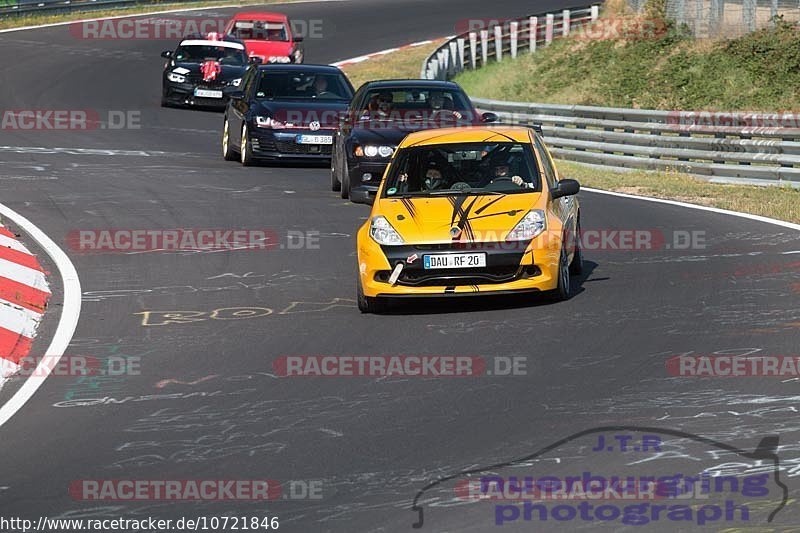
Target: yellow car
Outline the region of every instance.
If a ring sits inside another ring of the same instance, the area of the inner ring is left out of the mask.
[[[358,278],[357,295],[359,309],[363,312],[381,312],[389,298],[480,295],[525,292],[548,292],[558,299],[568,299],[571,294],[570,274],[580,274],[582,267],[580,240],[580,208],[576,196],[580,188],[578,181],[560,178],[540,135],[533,128],[510,126],[478,126],[421,131],[408,135],[398,147],[375,194],[364,188],[353,188],[352,201],[373,205],[370,217],[357,233]]]

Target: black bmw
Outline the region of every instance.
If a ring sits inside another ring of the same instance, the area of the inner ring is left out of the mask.
[[[364,83],[356,93],[336,133],[331,161],[331,186],[333,191],[341,191],[341,198],[348,198],[352,188],[361,186],[373,192],[377,191],[380,181],[396,147],[407,134],[420,130],[447,127],[468,126],[495,121],[497,117],[492,113],[478,114],[463,89],[455,82],[427,80],[385,80]]]
[[[162,75],[162,106],[197,106],[223,108],[228,101],[223,89],[238,86],[249,64],[244,44],[240,41],[211,34],[210,36],[192,37],[182,40],[175,51],[163,51],[161,56],[168,59]]]
[[[330,158],[334,132],[355,91],[343,72],[334,66],[301,64],[270,65],[252,66],[245,74],[239,87],[231,87],[224,91],[230,99],[225,112],[222,142],[223,157],[227,160],[238,160],[244,165],[249,165],[258,160],[326,160]]]

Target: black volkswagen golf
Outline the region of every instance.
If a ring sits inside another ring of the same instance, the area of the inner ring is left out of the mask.
[[[342,71],[333,66],[301,64],[269,65],[251,66],[245,74],[240,86],[224,89],[229,98],[223,126],[222,145],[223,157],[227,160],[238,160],[244,165],[249,165],[258,160],[325,160],[330,158],[334,132],[354,92],[353,87]]]

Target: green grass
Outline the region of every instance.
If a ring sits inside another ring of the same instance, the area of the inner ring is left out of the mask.
[[[408,78],[416,79],[420,76],[421,66],[426,57],[431,54],[443,41],[438,41],[433,43],[408,48],[359,63],[346,66],[343,70],[356,88],[367,81],[383,79]]]
[[[462,73],[456,80],[473,96],[518,101],[659,109],[781,111],[800,110],[800,32],[797,27],[781,21],[775,28],[765,29],[734,40],[698,41],[670,25],[660,36],[638,39],[589,39],[577,37],[555,41],[549,48],[542,47],[534,54],[523,53],[518,59],[489,64],[486,68]]]

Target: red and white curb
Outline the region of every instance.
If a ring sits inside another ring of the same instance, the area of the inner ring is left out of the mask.
[[[7,228],[0,226],[0,379],[6,378],[18,372],[20,360],[29,354],[33,340],[51,294],[46,278],[46,274],[38,260]]]
[[[397,47],[384,50],[331,63],[331,66],[335,66],[340,68],[355,64],[392,53],[440,41],[453,38],[452,36],[430,40],[426,40],[412,43]]]
[[[65,352],[77,327],[81,306],[81,287],[76,269],[64,251],[40,229],[26,218],[4,204],[0,204],[0,216],[9,220],[42,249],[54,264],[59,275],[63,289],[63,302],[59,319],[50,343],[40,360],[34,372],[0,408],[0,426],[2,426],[22,408],[44,382]],[[11,322],[0,324],[12,332],[16,326],[18,344],[23,337],[28,338],[24,333],[34,334],[50,293],[44,280],[44,273],[35,258],[11,233],[4,230],[0,236],[4,263],[0,267],[0,285],[6,290],[21,287],[13,283],[19,283],[28,288],[19,291],[19,295],[6,292],[2,298],[8,298],[13,294],[16,300],[8,301],[6,315]],[[38,315],[35,325],[29,321]],[[18,354],[25,346],[19,345]],[[5,378],[0,378],[0,386],[4,382]],[[13,360],[4,364],[13,364]]]

